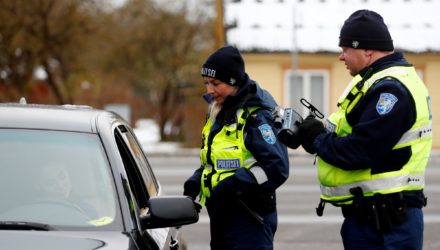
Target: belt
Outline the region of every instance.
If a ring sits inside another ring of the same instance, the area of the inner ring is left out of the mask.
[[[359,209],[364,210],[366,217],[369,211],[368,210],[372,204],[385,201],[394,206],[402,205],[408,207],[421,208],[427,204],[427,199],[424,195],[423,190],[417,190],[415,191],[404,191],[396,193],[386,194],[380,195],[380,201],[378,201],[378,197],[373,196],[363,197],[361,204],[356,204],[342,205],[341,208],[342,213],[345,218],[355,216],[359,216]]]

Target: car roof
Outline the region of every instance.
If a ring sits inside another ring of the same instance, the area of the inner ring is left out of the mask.
[[[31,104],[9,103],[0,103],[0,128],[19,128],[36,129],[59,130],[93,133],[97,131],[96,124],[98,116],[106,116],[110,119],[115,116],[112,112],[92,108],[91,106],[77,105],[53,105]]]

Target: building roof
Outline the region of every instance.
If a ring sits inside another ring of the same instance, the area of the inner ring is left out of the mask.
[[[301,52],[339,52],[338,42],[339,32],[344,22],[350,14],[359,9],[368,9],[378,12],[383,18],[389,29],[394,42],[395,49],[416,53],[425,52],[440,52],[440,16],[438,12],[440,8],[440,1],[432,0],[224,0],[224,19],[226,30],[226,40],[228,44],[236,46],[243,51],[258,51],[283,52],[295,50]]]

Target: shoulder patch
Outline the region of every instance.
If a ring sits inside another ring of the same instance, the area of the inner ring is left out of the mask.
[[[382,93],[376,105],[376,109],[379,115],[383,115],[389,113],[393,108],[393,107],[398,100],[398,99],[395,95],[388,93]]]
[[[271,127],[267,124],[263,124],[258,127],[261,133],[263,138],[266,142],[270,144],[274,144],[276,142],[276,138],[274,133]]]

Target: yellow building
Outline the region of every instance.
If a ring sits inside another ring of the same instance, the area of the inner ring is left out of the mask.
[[[289,78],[292,74],[292,55],[288,53],[242,53],[246,63],[246,72],[263,87],[270,92],[281,106],[288,107],[293,107],[297,110],[305,111],[299,102],[299,98],[303,97],[312,102],[325,115],[335,112],[337,100],[352,77],[349,74],[343,62],[338,61],[338,53],[319,53],[297,54],[298,64],[297,66],[298,70],[297,76],[301,77],[302,87],[291,89]],[[435,133],[435,131],[440,131],[440,120],[436,119],[437,110],[440,105],[440,84],[438,84],[440,77],[440,53],[425,53],[413,54],[405,53],[405,57],[415,66],[430,91],[433,116],[433,148],[440,148],[440,133]],[[312,93],[315,89],[320,93]],[[297,92],[302,89],[301,93]]]

